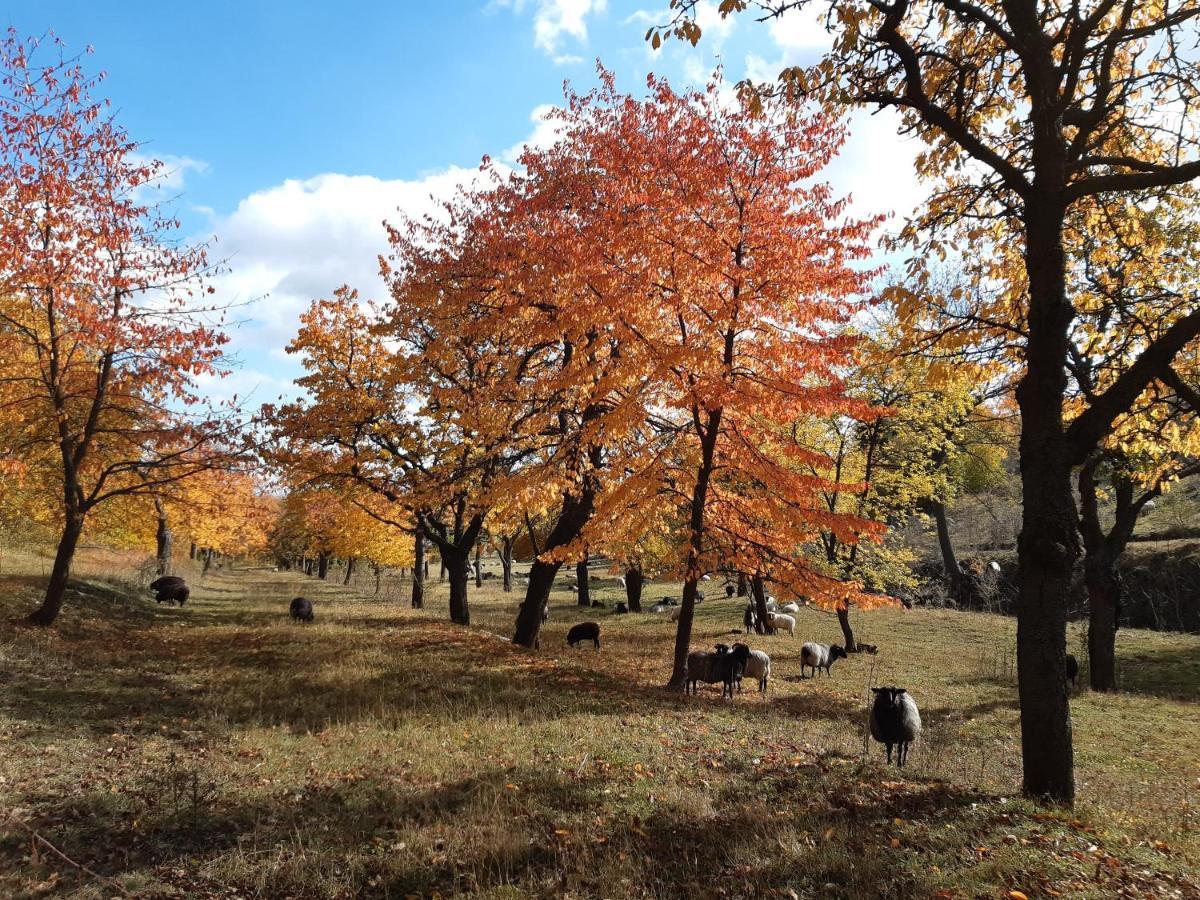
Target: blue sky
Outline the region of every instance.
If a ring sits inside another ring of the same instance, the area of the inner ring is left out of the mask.
[[[95,47],[89,66],[109,73],[103,88],[130,134],[174,168],[170,184],[187,230],[198,237],[217,236],[215,255],[228,269],[216,282],[223,300],[240,303],[233,338],[240,364],[233,376],[210,387],[215,394],[239,393],[265,403],[287,389],[298,368],[281,350],[295,328],[297,314],[312,300],[346,281],[378,296],[375,257],[385,247],[379,222],[399,208],[416,213],[469,177],[484,153],[503,160],[527,139],[538,140],[537,110],[561,100],[564,78],[583,89],[593,84],[596,58],[615,71],[622,86],[635,91],[652,70],[678,83],[700,81],[720,61],[730,79],[772,77],[783,65],[814,60],[827,39],[817,22],[794,15],[768,26],[745,16],[722,23],[712,2],[700,3],[705,36],[696,49],[672,41],[655,54],[643,39],[649,23],[666,21],[666,0],[401,0],[329,3],[318,0],[248,0],[199,4],[62,0],[9,0],[6,23],[29,35],[52,29],[73,48]],[[854,118],[851,141],[827,175],[840,192],[853,194],[856,212],[909,211],[921,195],[911,173],[912,144],[896,138],[894,119],[861,115]]]

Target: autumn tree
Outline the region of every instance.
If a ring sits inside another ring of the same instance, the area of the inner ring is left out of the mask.
[[[0,180],[5,215],[0,220],[0,332],[9,351],[0,362],[0,378],[6,385],[8,412],[27,424],[22,440],[27,453],[44,460],[42,449],[53,447],[62,517],[57,552],[42,606],[28,618],[33,624],[50,625],[58,615],[75,550],[89,514],[100,505],[122,496],[151,494],[211,467],[230,444],[232,424],[218,417],[182,413],[183,407],[199,406],[195,377],[219,373],[224,336],[210,323],[211,311],[196,306],[206,265],[203,249],[181,246],[175,237],[177,222],[139,200],[163,167],[141,158],[137,146],[113,118],[106,102],[92,98],[99,79],[88,75],[56,38],[22,39],[11,29],[0,45]]]
[[[906,229],[905,240],[934,253],[1013,241],[1020,248],[1020,292],[1001,324],[1010,329],[1019,362],[1016,396],[1021,415],[1020,461],[1024,500],[1019,545],[1018,662],[1025,792],[1069,804],[1074,797],[1072,734],[1065,675],[1066,596],[1080,550],[1072,475],[1153,380],[1168,374],[1174,358],[1200,334],[1200,311],[1181,309],[1156,335],[1143,335],[1127,367],[1072,420],[1066,419],[1070,333],[1080,311],[1068,291],[1067,219],[1075,207],[1120,205],[1145,192],[1190,181],[1200,174],[1194,118],[1188,115],[1200,90],[1200,61],[1191,53],[1200,6],[1193,2],[1141,3],[1129,0],[1045,4],[991,0],[723,0],[719,9],[726,15],[754,7],[769,17],[822,8],[834,37],[832,52],[812,69],[787,69],[779,81],[784,90],[826,101],[898,109],[905,127],[927,142],[917,168],[938,184],[925,212]],[[694,42],[701,36],[694,15],[698,0],[671,0],[677,17],[668,29]]]

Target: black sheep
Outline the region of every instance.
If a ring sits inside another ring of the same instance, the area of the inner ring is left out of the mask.
[[[597,622],[584,622],[572,626],[567,635],[567,643],[573,647],[577,647],[580,643],[588,640],[592,641],[596,650],[600,650],[600,628]]]
[[[620,614],[627,614],[629,611],[628,607],[626,603],[622,601],[618,601],[615,608],[615,613]]]
[[[1071,654],[1066,654],[1066,677],[1070,682],[1073,689],[1076,685],[1076,681],[1078,674],[1078,663],[1076,657]]]
[[[726,584],[725,589],[726,597],[731,598],[734,596],[736,588],[733,584]]]
[[[735,685],[742,675],[749,655],[749,648],[743,644],[736,644],[732,651],[725,644],[717,644],[713,651],[694,651],[688,655],[688,669],[685,691],[696,694],[697,682],[702,681],[706,683],[723,683],[722,697],[729,696],[732,700]]]
[[[310,600],[303,597],[296,597],[291,601],[290,608],[290,615],[292,619],[301,622],[311,623],[314,618],[313,606]]]
[[[920,736],[922,725],[916,702],[904,688],[888,687],[871,688],[875,696],[871,710],[869,724],[872,737],[886,746],[888,763],[892,762],[893,747],[898,747],[897,766],[903,766],[907,760],[910,744]]]
[[[149,584],[149,589],[156,592],[156,602],[160,604],[164,602],[177,602],[181,607],[190,598],[190,591],[183,578],[176,576],[162,576]]]

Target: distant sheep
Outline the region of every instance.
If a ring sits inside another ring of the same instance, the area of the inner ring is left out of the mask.
[[[804,678],[806,667],[812,667],[814,678],[817,670],[822,669],[829,675],[832,664],[839,658],[848,658],[846,650],[838,644],[830,645],[812,642],[806,642],[801,649],[801,674]]]
[[[627,614],[629,610],[626,602],[618,601],[615,607],[615,614]]]
[[[176,576],[163,576],[150,583],[149,589],[156,593],[156,604],[177,602],[182,607],[190,597],[190,591],[183,578]]]
[[[787,630],[790,635],[794,637],[796,624],[795,618],[789,615],[778,613],[768,613],[768,622],[775,631]]]
[[[875,697],[870,716],[870,730],[873,738],[887,747],[887,763],[891,763],[893,746],[897,746],[897,766],[903,766],[907,760],[910,743],[918,738],[922,727],[917,703],[904,688],[881,687],[872,689]]]
[[[1072,654],[1067,654],[1066,659],[1066,678],[1071,684],[1072,688],[1075,688],[1079,669],[1077,658]]]
[[[756,620],[755,610],[752,605],[748,605],[744,611],[743,620],[743,625],[747,634],[752,632],[755,628]]]
[[[798,613],[800,608],[798,604],[794,602],[788,602],[780,607],[781,612],[792,614]]]
[[[596,650],[600,650],[600,628],[597,622],[584,622],[572,626],[567,635],[567,643],[573,647],[577,647],[580,643],[591,640]]]
[[[744,666],[743,677],[757,679],[760,693],[766,693],[771,670],[771,663],[769,655],[759,650],[750,650],[747,645],[738,643],[733,646],[734,651],[744,647],[748,653]]]
[[[731,598],[735,595],[736,589],[733,584],[725,584],[725,594],[727,598]]]
[[[682,612],[682,607],[672,607],[669,618],[671,622],[676,622],[680,619]]]
[[[549,617],[549,606],[548,602],[543,604],[541,612],[541,621],[543,625],[548,621]]]
[[[303,597],[296,597],[291,601],[290,608],[290,615],[293,620],[300,622],[311,623],[314,619],[314,611],[311,601]]]

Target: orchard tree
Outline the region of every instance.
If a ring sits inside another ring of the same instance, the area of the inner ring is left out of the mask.
[[[1017,315],[1004,316],[1020,364],[1015,393],[1021,416],[1020,460],[1024,505],[1019,543],[1018,665],[1025,793],[1068,804],[1074,800],[1073,742],[1065,674],[1067,595],[1080,548],[1072,475],[1152,382],[1167,375],[1176,356],[1200,336],[1200,309],[1182,308],[1154,334],[1142,333],[1127,366],[1070,421],[1066,411],[1072,328],[1080,312],[1068,289],[1067,221],[1076,206],[1118,207],[1139,195],[1200,177],[1195,116],[1191,114],[1200,95],[1200,63],[1193,51],[1200,5],[1190,0],[1144,3],[1137,0],[1093,0],[1083,3],[1039,3],[1027,0],[721,0],[720,13],[727,15],[753,7],[768,17],[822,9],[833,36],[833,51],[814,67],[781,72],[783,90],[829,102],[897,109],[906,128],[926,141],[917,169],[937,185],[930,202],[903,235],[910,245],[936,255],[1013,242],[1020,248],[1020,294],[1012,297]],[[667,29],[693,42],[701,36],[694,16],[699,0],[671,0],[676,17]]]
[[[31,624],[50,625],[59,614],[73,557],[88,515],[100,505],[125,495],[152,495],[227,458],[234,424],[218,416],[184,415],[179,409],[200,405],[195,378],[219,374],[224,335],[210,323],[212,311],[197,307],[206,265],[203,249],[179,245],[176,221],[140,201],[163,167],[138,155],[138,147],[112,117],[106,102],[92,98],[99,79],[86,75],[78,59],[67,57],[57,38],[23,39],[11,30],[0,43],[0,179],[4,214],[0,221],[0,380],[5,385],[6,413],[23,422],[22,452],[44,462],[46,447],[54,450],[61,529],[56,556],[42,605],[28,617]]]

